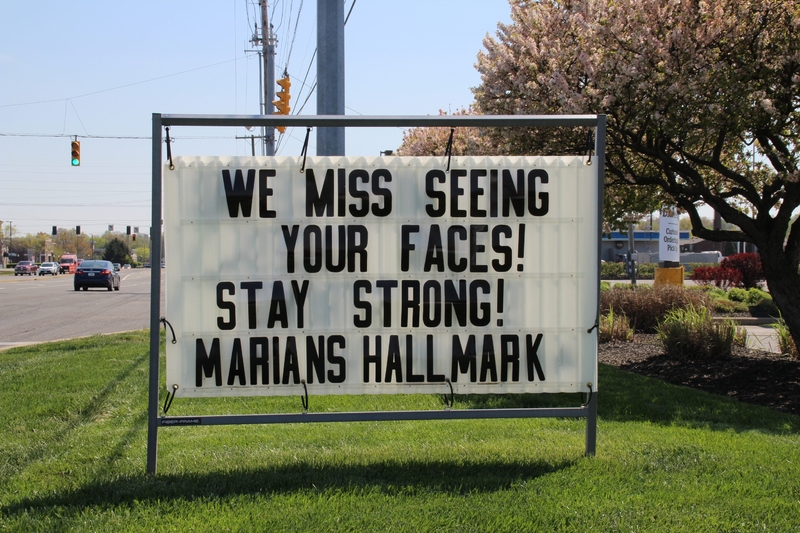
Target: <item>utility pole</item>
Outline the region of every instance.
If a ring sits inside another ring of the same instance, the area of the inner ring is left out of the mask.
[[[317,115],[345,115],[344,97],[345,83],[344,52],[344,0],[317,0],[317,48],[318,52],[317,65]],[[345,155],[345,127],[324,127],[317,130],[317,155]]]
[[[261,10],[262,26],[261,45],[262,43],[262,55],[264,64],[265,86],[265,97],[263,115],[271,115],[273,111],[273,101],[275,97],[275,45],[271,27],[268,21],[268,0],[259,0]],[[264,138],[266,153],[267,157],[275,155],[275,135],[273,126],[267,126],[264,132]]]

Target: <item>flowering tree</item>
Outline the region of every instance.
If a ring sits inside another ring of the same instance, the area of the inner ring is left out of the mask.
[[[795,339],[800,341],[800,225],[792,223],[792,213],[800,204],[798,160],[800,85],[800,0],[511,0],[512,23],[500,24],[496,37],[486,37],[477,65],[483,81],[474,91],[480,112],[498,114],[606,114],[608,118],[607,175],[612,183],[656,188],[689,214],[695,235],[712,241],[745,240],[758,246],[767,284]],[[566,141],[542,133],[509,130],[497,133],[506,145],[528,150]],[[708,204],[742,232],[716,231],[703,227],[697,204]]]
[[[450,136],[450,128],[442,127],[419,127],[406,130],[403,135],[403,141],[397,152],[401,156],[440,156],[444,155]],[[471,127],[467,128],[456,128],[453,133],[453,142],[451,150],[452,155],[499,155],[490,143],[486,133],[480,129]],[[472,108],[468,110],[462,109],[453,113],[453,115],[466,115],[473,114]],[[447,115],[445,111],[439,110],[439,115]]]

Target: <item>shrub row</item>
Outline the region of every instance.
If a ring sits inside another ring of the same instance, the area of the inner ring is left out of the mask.
[[[709,308],[713,292],[719,289],[690,289],[672,286],[651,287],[645,286],[635,288],[625,285],[618,285],[601,291],[601,319],[599,325],[599,343],[633,341],[634,331],[656,332],[667,354],[677,358],[716,358],[729,357],[735,345],[745,346],[747,337],[744,328],[738,328],[732,320],[715,321]],[[733,295],[743,301],[739,302],[717,297],[714,301],[726,301],[733,305],[745,305],[744,300],[755,301],[760,295],[743,290]],[[760,299],[759,303],[772,300]]]
[[[718,266],[708,266],[696,268],[692,271],[691,279],[701,284],[712,284],[721,288],[731,288],[736,287],[748,289],[757,287],[764,279],[764,275],[760,257],[757,253],[741,253],[724,258]]]
[[[629,278],[625,270],[625,264],[616,262],[606,262],[601,264],[601,278],[606,280],[627,279]],[[655,263],[642,263],[638,265],[637,279],[654,279],[656,269],[658,265]],[[684,264],[685,273],[689,275],[699,268],[709,268],[708,263],[691,263],[689,264]]]
[[[656,287],[646,286],[640,286],[635,289],[628,285],[615,285],[609,290],[601,291],[600,300],[601,314],[608,314],[612,308],[616,314],[624,315],[636,331],[650,333],[654,333],[659,322],[670,310],[692,306],[698,308],[707,308],[709,304],[709,299],[703,291],[689,289],[669,285]]]

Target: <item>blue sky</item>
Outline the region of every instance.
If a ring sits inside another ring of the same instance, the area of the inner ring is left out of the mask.
[[[51,226],[68,227],[81,226],[84,233],[100,234],[112,223],[118,230],[126,225],[139,226],[145,233],[150,224],[150,133],[152,113],[257,114],[259,105],[258,56],[250,51],[254,22],[261,22],[256,0],[82,1],[69,3],[46,0],[40,3],[3,1],[0,19],[0,220],[12,223],[20,234],[50,231]],[[346,112],[353,115],[432,115],[469,106],[473,99],[471,89],[481,82],[474,65],[486,34],[494,35],[498,22],[510,22],[510,8],[505,0],[357,0],[345,28]],[[316,0],[272,0],[269,7],[278,41],[276,61],[279,75],[286,66],[292,80],[293,110],[299,109],[316,77],[316,63],[311,62],[316,45]],[[174,155],[250,155],[250,142],[234,138],[250,133],[240,129],[182,128],[172,130]],[[349,129],[346,136],[346,155],[377,155],[381,150],[396,149],[402,140],[402,129]],[[304,131],[288,129],[277,155],[299,155]],[[69,165],[70,135],[81,139],[82,166],[74,168]],[[313,94],[301,114],[314,115],[316,99]],[[345,14],[354,0],[345,0]]]

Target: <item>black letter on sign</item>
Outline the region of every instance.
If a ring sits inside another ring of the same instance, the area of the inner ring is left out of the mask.
[[[246,385],[245,367],[244,365],[241,341],[239,338],[235,338],[233,344],[231,359],[228,376],[227,385],[230,386],[234,385],[235,376],[239,378],[239,385]]]
[[[469,285],[469,303],[470,323],[474,326],[487,326],[491,318],[491,305],[485,301],[480,303],[478,293],[480,292],[483,294],[490,294],[491,290],[491,284],[486,280],[472,280]]]
[[[241,169],[235,170],[235,178],[233,184],[231,182],[230,171],[226,169],[222,171],[225,192],[230,218],[237,218],[240,205],[243,217],[250,217],[252,204],[255,175],[255,169],[248,169],[247,183],[245,187],[243,176]]]
[[[376,334],[375,339],[376,344],[375,349],[375,354],[371,354],[369,350],[370,347],[369,336],[365,335],[363,338],[363,383],[369,383],[370,373],[370,366],[374,364],[375,366],[375,382],[381,382],[381,336]]]
[[[315,177],[313,169],[306,169],[306,216],[333,216],[334,204],[334,174],[333,169],[327,169],[321,192],[317,189]]]
[[[268,209],[267,197],[273,195],[273,190],[267,186],[267,177],[272,177],[276,176],[276,171],[273,169],[259,169],[259,214],[260,218],[276,218],[276,211]]]
[[[537,352],[544,335],[540,333],[536,337],[535,341],[532,344],[532,335],[526,335],[527,358],[528,380],[530,381],[534,381],[534,367],[540,381],[544,381],[545,377]]]
[[[437,191],[434,187],[434,179],[440,183],[446,183],[446,177],[444,171],[436,169],[428,172],[425,179],[426,195],[436,201],[436,203],[431,203],[426,205],[426,213],[431,217],[440,217],[444,215],[446,211],[446,194],[442,191]]]
[[[287,309],[285,293],[282,281],[274,281],[268,318],[267,327],[273,329],[277,321],[282,328],[288,328],[288,311]]]
[[[519,361],[520,357],[519,348],[519,337],[516,335],[501,335],[501,381],[508,381],[508,366],[511,365],[512,371],[512,381],[516,382],[519,381]]]
[[[375,196],[383,196],[383,204],[382,208],[378,202],[374,202],[372,205],[372,212],[375,217],[384,217],[389,215],[392,210],[392,198],[390,189],[386,188],[380,186],[380,181],[382,177],[386,183],[392,182],[392,175],[388,169],[376,169],[372,175],[372,191]]]
[[[541,205],[537,208],[535,199],[536,193],[536,177],[540,178],[540,182],[544,184],[548,183],[549,177],[546,171],[542,169],[535,169],[530,172],[528,176],[528,210],[531,215],[536,216],[543,216],[547,214],[549,209],[549,193],[545,192],[539,193],[538,196],[541,201]]]
[[[284,357],[284,364],[282,384],[288,384],[291,376],[294,384],[300,384],[300,379],[298,355],[296,343],[296,339],[293,335],[286,338],[286,347]]]
[[[310,335],[306,337],[306,350],[307,382],[310,384],[314,383],[314,379],[315,371],[319,383],[325,383],[325,339],[323,335],[318,335],[318,349],[314,342],[314,337]]]
[[[281,228],[287,250],[287,273],[294,273],[295,267],[294,253],[299,231],[299,225],[293,225],[289,231],[289,225],[282,225]]]
[[[263,282],[259,281],[253,281],[249,282],[241,282],[240,287],[248,292],[248,325],[249,329],[256,329],[257,325],[256,294],[256,290],[263,288]]]
[[[266,337],[250,337],[250,381],[253,386],[259,384],[258,375],[258,367],[261,366],[261,380],[262,384],[269,384],[269,375],[268,371],[269,361],[269,339]],[[259,353],[259,346],[260,348],[260,356]]]
[[[201,387],[203,383],[203,376],[210,378],[215,375],[215,382],[216,386],[222,386],[220,350],[219,338],[213,338],[210,354],[206,352],[204,342],[199,337],[196,341],[196,386]]]
[[[346,361],[344,357],[335,354],[334,346],[336,345],[340,348],[345,348],[345,338],[341,335],[332,335],[327,340],[327,357],[328,361],[331,365],[335,365],[339,367],[339,372],[337,375],[332,368],[327,371],[328,380],[332,383],[343,383],[346,378]]]
[[[469,335],[466,347],[462,347],[460,339],[458,335],[453,335],[451,375],[451,381],[456,383],[459,373],[469,372],[470,382],[476,382],[477,372],[477,361],[475,335]]]
[[[353,304],[355,308],[363,310],[365,313],[363,319],[357,314],[353,314],[353,321],[355,326],[361,328],[370,327],[372,319],[372,307],[370,303],[361,299],[362,290],[368,294],[370,294],[372,289],[370,280],[355,280],[353,288]]]
[[[229,320],[226,322],[222,317],[218,317],[217,320],[218,328],[222,330],[231,330],[235,328],[236,323],[235,306],[234,302],[224,301],[222,291],[228,291],[230,295],[235,295],[235,285],[231,282],[221,282],[217,284],[217,304],[220,309],[224,309],[229,311]]]
[[[459,197],[463,196],[464,190],[461,186],[460,188],[458,181],[460,177],[467,177],[467,169],[452,169],[450,175],[450,217],[467,217],[467,210],[458,208]]]
[[[411,242],[411,233],[419,233],[420,225],[401,225],[401,271],[406,272],[409,270],[410,252],[416,249],[416,245]]]
[[[354,199],[360,200],[360,206],[352,203],[349,207],[349,211],[352,217],[364,217],[368,215],[369,211],[369,192],[358,188],[358,180],[366,184],[369,180],[369,173],[363,169],[354,169],[349,175],[348,179],[349,193]]]

